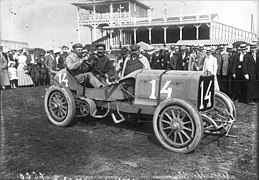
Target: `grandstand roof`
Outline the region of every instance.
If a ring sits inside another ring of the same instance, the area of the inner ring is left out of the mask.
[[[243,41],[247,43],[250,43],[254,41],[254,39],[250,38],[246,38],[248,39],[213,39],[209,40],[211,39],[201,40],[180,40],[176,43],[174,44],[177,45],[192,45],[197,44],[212,45],[212,46],[215,45],[224,45],[233,44],[235,42],[239,41]]]

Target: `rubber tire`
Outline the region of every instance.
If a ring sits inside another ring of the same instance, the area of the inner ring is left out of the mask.
[[[195,107],[190,103],[184,100],[178,99],[169,99],[164,101],[156,108],[156,109],[154,113],[153,120],[153,127],[155,135],[158,140],[162,145],[165,148],[170,151],[180,153],[189,153],[195,150],[195,149],[198,145],[202,139],[203,137],[204,130],[203,129],[203,122],[201,117],[199,113]],[[193,139],[190,144],[189,143],[187,147],[180,148],[171,146],[168,142],[165,141],[163,137],[160,133],[157,126],[160,114],[163,110],[165,108],[172,105],[174,106],[178,106],[184,109],[189,114],[193,121],[195,126],[195,133]]]
[[[57,85],[52,85],[47,91],[44,98],[44,108],[48,119],[53,125],[63,127],[67,126],[74,120],[76,112],[76,109],[75,100],[72,93],[71,92],[68,88],[56,86]],[[58,91],[63,94],[65,97],[68,104],[68,111],[66,116],[64,120],[60,122],[61,121],[56,121],[50,113],[51,113],[48,108],[48,102],[51,94]]]
[[[233,117],[236,119],[237,114],[235,106],[233,102],[228,95],[222,92],[216,92],[216,93],[215,97],[217,94],[220,94],[224,96],[225,96],[225,97],[230,103],[232,107],[232,109],[230,113],[232,113]]]
[[[227,111],[232,114],[233,117],[235,117],[236,111],[235,107],[231,99],[230,98],[229,99],[227,95],[223,93],[218,91],[219,92],[215,92],[215,102],[217,98],[224,103],[224,104],[227,108]],[[216,132],[218,132],[217,135],[222,136],[226,134],[227,132],[226,133],[225,129],[221,129]]]

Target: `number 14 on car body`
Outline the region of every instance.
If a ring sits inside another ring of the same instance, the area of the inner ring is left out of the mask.
[[[160,92],[162,95],[162,93],[167,94],[166,100],[167,99],[171,98],[172,92],[172,88],[168,88],[169,84],[170,86],[171,81],[166,81],[165,85],[163,87]],[[155,95],[156,85],[156,80],[152,80],[151,82],[150,80],[150,84],[152,84],[151,91],[151,95],[148,97],[151,99],[157,99]]]

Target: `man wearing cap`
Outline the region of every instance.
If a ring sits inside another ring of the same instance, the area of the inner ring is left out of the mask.
[[[245,78],[243,72],[243,62],[245,54],[246,54],[247,46],[246,44],[240,44],[239,48],[238,49],[239,53],[235,56],[234,61],[233,75],[232,75],[235,79],[234,84],[234,88],[233,92],[236,93],[233,95],[233,99],[241,102],[245,102],[246,92],[246,87]]]
[[[140,46],[136,44],[134,44],[130,46],[131,53],[130,51],[130,56],[127,57],[124,63],[122,71],[122,77],[124,77],[133,72],[137,70],[147,68],[145,69],[150,69],[150,65],[149,62],[146,57],[141,54],[139,50]]]
[[[199,71],[203,70],[203,67],[204,61],[206,57],[206,53],[204,51],[204,44],[200,44],[199,46],[198,44],[197,60],[198,69]]]
[[[178,46],[175,46],[171,47],[171,49],[172,50],[170,54],[169,65],[170,69],[173,70],[182,70],[182,60],[181,56],[179,52],[179,48]]]
[[[222,61],[221,78],[220,87],[221,91],[228,95],[229,96],[230,96],[229,91],[229,62],[230,54],[227,50],[227,46],[226,46],[222,49],[221,47],[220,54],[221,52]],[[219,67],[219,64],[218,65]]]
[[[40,70],[40,85],[44,86],[47,85],[48,78],[48,74],[47,74],[48,72],[46,67],[45,66],[45,57],[44,53],[40,53],[39,55],[40,63],[40,67],[41,65]]]
[[[256,91],[256,82],[255,84],[256,76],[256,44],[250,44],[250,52],[247,52],[244,57],[242,71],[243,69],[243,74],[246,80],[246,97],[245,102],[250,105],[254,105],[256,103],[252,102],[255,100],[256,94],[255,89]]]
[[[66,62],[67,68],[71,75],[74,76],[76,81],[82,84],[84,84],[89,81],[89,82],[94,88],[103,87],[105,84],[100,81],[100,80],[96,78],[92,72],[86,72],[91,68],[83,61],[87,61],[89,57],[90,56],[83,57],[82,54],[83,47],[82,44],[78,43],[77,43],[73,45],[72,48],[71,54],[68,55],[66,59]]]
[[[164,69],[164,56],[161,50],[157,48],[153,53],[150,60],[150,65],[152,69]]]
[[[126,58],[128,55],[128,49],[127,47],[123,47],[121,50],[120,54],[117,59],[117,63],[115,67],[116,72],[118,73],[118,77],[121,78],[122,76],[121,72],[123,67],[124,61],[125,63]]]
[[[65,61],[65,60],[68,55],[69,47],[68,47],[64,45],[61,47],[61,50],[60,55],[63,60],[64,63]]]
[[[36,57],[33,51],[29,51],[29,54],[27,54],[27,58],[26,63],[28,67],[29,74],[31,77],[33,81],[34,86],[36,86],[40,85],[40,74],[41,64],[40,59],[37,55]]]
[[[56,73],[54,72],[57,71],[57,64],[55,60],[54,53],[54,51],[52,50],[47,51],[50,52],[46,55],[45,60],[45,65],[48,69],[49,73],[50,72]]]
[[[113,82],[115,79],[115,69],[111,60],[107,57],[105,53],[106,47],[106,45],[104,44],[97,44],[96,47],[96,52],[97,52],[93,59],[90,61],[91,67],[95,68],[94,69],[93,73],[99,78],[108,83]]]
[[[54,56],[55,62],[56,70],[59,71],[65,68],[65,58],[64,61],[60,54],[61,52],[61,50],[60,49],[56,49],[55,51],[54,49]]]
[[[228,73],[229,71],[229,95],[232,100],[233,100],[233,96],[234,92],[233,93],[234,87],[234,83],[233,72],[234,62],[234,58],[237,54],[236,48],[234,48],[232,44],[229,44],[227,47],[227,51],[229,54]]]
[[[181,49],[180,53],[180,57],[182,62],[182,69],[184,70],[188,70],[189,57],[190,55],[187,51],[187,47],[186,46],[182,46]]]
[[[191,49],[191,53],[189,58],[188,69],[190,71],[197,71],[199,70],[197,62],[197,55],[198,45],[196,44],[194,45],[193,45]]]
[[[258,102],[259,98],[259,45],[257,40],[256,45],[257,45],[256,52],[256,99]]]
[[[57,64],[56,64],[54,56],[54,52],[53,50],[49,50],[48,49],[47,54],[45,57],[45,63],[44,61],[45,65],[46,69],[47,67],[48,73],[52,73],[52,74],[56,72],[57,71],[56,67],[57,69]],[[49,82],[52,83],[52,78],[53,77],[49,76]]]

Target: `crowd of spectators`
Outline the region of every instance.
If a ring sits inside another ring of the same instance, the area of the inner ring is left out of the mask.
[[[258,101],[259,95],[259,51],[257,42],[250,43],[252,44],[245,43],[241,43],[234,46],[231,44],[227,45],[209,46],[205,46],[202,44],[195,44],[187,46],[177,46],[173,45],[169,48],[165,47],[161,48],[156,48],[150,51],[140,49],[140,53],[144,55],[149,61],[151,69],[170,70],[197,71],[209,71],[215,75],[215,89],[223,92],[229,96],[232,100],[253,105]],[[122,48],[119,58],[122,62],[127,56],[127,48]]]
[[[4,50],[2,46],[0,46],[1,63],[0,64],[0,89],[4,90],[5,89],[10,87],[11,88],[31,86],[44,86],[50,84],[50,76],[52,72],[58,71],[65,68],[65,59],[69,52],[69,48],[63,45],[61,49],[51,50],[46,51],[43,49],[38,48],[32,49],[21,48],[8,50],[8,51]]]
[[[156,48],[152,50],[144,50],[138,47],[137,50],[141,55],[147,59],[149,63],[148,67],[152,69],[163,70],[203,71],[209,71],[215,75],[215,89],[225,93],[234,101],[238,101],[252,105],[259,98],[259,54],[258,47],[256,43],[249,44],[240,44],[237,46],[230,45],[210,46],[199,45],[179,46],[171,45],[170,47]],[[39,51],[23,49],[11,50],[3,53],[3,47],[0,47],[0,89],[21,87],[22,86],[43,86],[51,84],[51,74],[62,69],[66,68],[66,58],[71,52],[67,46],[63,46],[60,49],[44,51]],[[123,47],[116,59],[113,59],[114,68],[117,78],[122,78],[125,74],[125,69],[123,70],[125,63],[132,63],[137,66],[136,61],[128,61],[132,53],[132,48]],[[83,47],[82,56],[93,55],[96,53],[94,49],[89,50]],[[140,58],[139,65],[140,67],[143,62]],[[109,55],[110,52],[105,51],[105,55]]]

